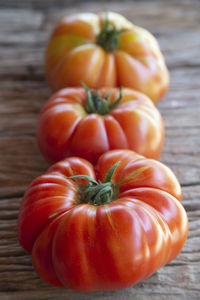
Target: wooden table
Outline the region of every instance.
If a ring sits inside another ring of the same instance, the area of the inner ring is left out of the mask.
[[[117,3],[113,1],[106,3],[82,3],[64,6],[64,1],[59,1],[56,7],[56,1],[15,1],[9,0],[4,2],[0,11],[0,112],[0,299],[4,300],[17,299],[60,299],[93,299],[120,300],[125,299],[144,300],[185,299],[200,299],[200,33],[200,2],[190,1],[186,2],[156,1]],[[131,21],[148,29],[158,38],[169,68],[171,77],[171,85],[168,94],[158,106],[164,118],[166,130],[166,136],[164,148],[161,160],[174,170],[182,185],[183,193],[183,203],[188,213],[190,225],[189,236],[183,250],[176,259],[161,269],[148,279],[130,288],[113,292],[97,292],[89,294],[80,294],[70,290],[51,287],[44,283],[37,275],[32,267],[30,255],[26,254],[18,243],[16,235],[16,227],[18,212],[22,196],[28,184],[47,169],[48,165],[38,151],[35,136],[35,128],[38,113],[51,93],[44,78],[43,63],[43,53],[50,31],[61,16],[79,11],[97,11],[106,9],[119,12],[128,17]]]

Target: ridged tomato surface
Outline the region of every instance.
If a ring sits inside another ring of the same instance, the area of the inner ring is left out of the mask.
[[[81,158],[74,157],[66,159],[53,165],[45,174],[35,179],[28,188],[23,199],[18,222],[18,237],[21,244],[32,256],[34,266],[39,275],[47,282],[53,285],[66,287],[80,291],[111,290],[128,287],[149,276],[159,268],[175,258],[181,250],[186,240],[188,229],[188,222],[186,213],[181,203],[181,189],[177,179],[170,169],[159,162],[145,158],[129,150],[113,150],[102,155],[99,159],[95,168],[87,161]],[[84,192],[89,182],[81,177],[69,179],[68,176],[85,175],[102,182],[106,181],[108,172],[115,164],[116,168],[110,183],[116,190],[109,202],[104,203],[97,205],[92,204],[93,199],[89,199],[90,204],[86,202],[86,197]]]
[[[150,158],[158,159],[161,153],[164,137],[164,127],[162,118],[158,110],[152,103],[147,96],[131,89],[125,88],[121,89],[122,98],[118,105],[106,115],[102,115],[98,113],[87,113],[85,106],[86,104],[87,94],[84,88],[68,88],[61,90],[52,96],[47,102],[40,113],[37,128],[37,138],[40,150],[47,159],[52,162],[58,161],[68,156],[78,156],[86,159],[95,164],[100,155],[109,150],[116,149],[131,149],[138,153]],[[103,88],[96,91],[101,94],[102,99],[110,90],[111,94],[108,99],[108,103],[112,104],[119,96],[120,90],[117,88]]]
[[[105,86],[120,86],[129,87],[144,93],[149,96],[154,103],[158,102],[164,95],[169,85],[169,74],[158,44],[155,38],[148,31],[133,24],[121,15],[111,12],[97,14],[90,13],[83,13],[64,17],[53,31],[48,44],[45,55],[45,69],[47,79],[53,91],[66,87],[76,86],[80,86],[80,80],[84,81],[90,88],[99,88]],[[106,23],[108,21],[108,32],[110,29],[110,33],[106,38],[104,34],[99,37]]]

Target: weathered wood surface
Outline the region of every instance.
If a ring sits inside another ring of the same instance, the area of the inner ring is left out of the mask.
[[[200,148],[200,87],[199,83],[200,73],[200,2],[189,1],[185,2],[159,1],[116,3],[89,3],[75,4],[68,6],[64,9],[55,6],[56,1],[50,1],[51,5],[45,5],[46,1],[10,1],[4,1],[0,13],[0,55],[1,59],[0,70],[0,299],[4,300],[17,299],[71,299],[103,299],[110,300],[115,299],[154,300],[177,299],[200,299]],[[16,222],[21,199],[27,185],[38,175],[45,171],[48,165],[38,151],[35,138],[35,128],[38,113],[51,92],[44,79],[43,68],[43,52],[50,31],[55,23],[61,16],[79,11],[97,11],[103,9],[114,10],[123,14],[135,23],[145,27],[155,34],[159,41],[169,66],[171,77],[171,86],[168,94],[158,106],[164,118],[166,129],[166,139],[161,160],[174,170],[183,186],[183,203],[189,215],[190,227],[189,237],[180,255],[172,262],[161,269],[148,279],[128,289],[112,292],[98,292],[90,294],[80,294],[69,290],[53,288],[44,283],[36,274],[31,264],[31,257],[22,250],[17,241],[16,234]],[[40,8],[40,2],[42,10],[31,10],[31,2]],[[16,9],[8,8],[9,4],[21,8]]]

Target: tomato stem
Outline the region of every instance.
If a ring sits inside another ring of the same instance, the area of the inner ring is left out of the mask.
[[[81,198],[83,203],[89,203],[95,205],[99,205],[106,204],[112,201],[113,201],[117,194],[116,185],[111,181],[114,173],[116,169],[120,162],[117,162],[108,172],[105,177],[105,180],[103,184],[101,181],[97,181],[90,177],[85,175],[77,175],[69,177],[67,178],[70,179],[84,179],[89,181],[89,183],[84,187],[80,189],[81,191]]]
[[[97,41],[96,43],[102,47],[107,52],[109,52],[114,51],[118,49],[119,39],[120,35],[127,30],[125,29],[117,30],[114,24],[110,24],[109,20],[107,15],[105,19],[104,25],[99,34],[97,37]]]
[[[109,170],[106,175],[103,184],[100,180],[98,181],[97,181],[93,178],[86,175],[78,175],[67,177],[67,179],[83,179],[89,181],[87,185],[83,186],[79,184],[77,184],[79,190],[80,202],[78,203],[89,203],[95,205],[99,205],[106,204],[116,199],[119,193],[120,186],[126,181],[129,180],[134,180],[139,176],[146,170],[150,168],[148,166],[144,166],[140,168],[135,170],[126,176],[125,176],[123,180],[117,184],[112,183],[112,178],[115,171],[117,167],[120,163],[120,161],[119,161],[113,165]]]
[[[101,93],[98,91],[94,89],[89,89],[86,85],[85,83],[81,82],[81,84],[85,90],[87,97],[85,105],[85,109],[87,113],[94,113],[98,114],[103,115],[109,114],[113,109],[117,107],[120,102],[122,98],[122,91],[120,87],[120,90],[119,96],[114,103],[110,104],[108,103],[108,99],[112,92],[112,90],[110,90],[102,99]]]

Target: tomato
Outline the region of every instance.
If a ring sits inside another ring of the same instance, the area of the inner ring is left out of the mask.
[[[171,170],[161,163],[155,160],[145,158],[129,150],[112,150],[102,155],[99,159],[95,168],[86,160],[76,157],[70,157],[51,166],[47,173],[35,179],[28,188],[23,198],[18,221],[18,237],[21,244],[32,256],[33,265],[40,276],[47,282],[53,285],[67,287],[79,291],[112,290],[128,287],[149,276],[159,268],[175,258],[181,250],[185,242],[188,231],[188,222],[186,213],[181,203],[181,190],[179,182]]]
[[[164,135],[164,128],[162,118],[159,112],[150,100],[143,94],[127,88],[121,89],[121,97],[119,88],[103,88],[97,91],[90,90],[86,88],[68,88],[60,90],[49,99],[40,114],[37,129],[37,138],[40,149],[43,154],[49,161],[53,162],[58,161],[68,156],[76,155],[95,163],[100,155],[108,150],[117,149],[131,149],[147,157],[158,159],[162,150]],[[108,96],[109,90],[111,94]]]
[[[45,55],[45,67],[46,77],[53,91],[66,87],[79,86],[82,79],[90,88],[100,88],[104,86],[115,87],[123,86],[132,88],[148,95],[154,103],[158,102],[164,95],[169,85],[169,74],[158,44],[155,38],[146,30],[134,25],[121,15],[111,12],[97,14],[90,13],[83,13],[64,17],[53,31],[48,44]]]

